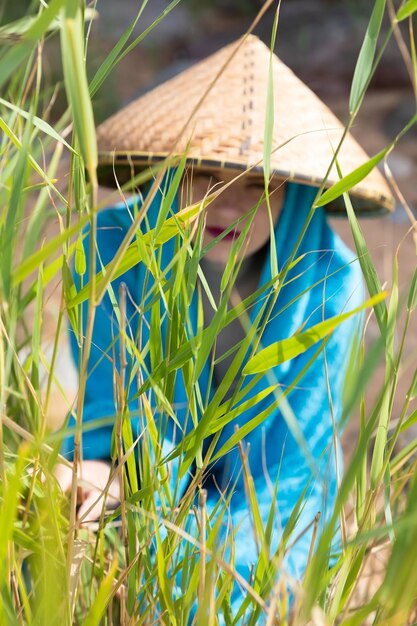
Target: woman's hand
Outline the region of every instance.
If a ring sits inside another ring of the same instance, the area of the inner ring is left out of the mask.
[[[84,460],[80,467],[78,475],[78,480],[77,503],[79,507],[77,513],[77,518],[84,522],[96,520],[100,517],[103,507],[103,497],[106,496],[106,508],[116,508],[120,502],[120,486],[118,476],[115,476],[108,488],[107,494],[103,494],[109,480],[111,467],[109,463],[103,461],[93,460]],[[68,493],[71,491],[72,479],[72,467],[67,466],[62,464],[58,464],[55,469],[55,475],[61,488],[64,493]]]

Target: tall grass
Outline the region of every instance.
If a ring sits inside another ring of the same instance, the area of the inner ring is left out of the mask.
[[[379,336],[371,346],[362,341],[360,368],[354,362],[349,365],[345,421],[355,408],[361,412],[358,441],[339,488],[335,510],[311,553],[304,579],[298,585],[279,576],[283,555],[296,538],[293,532],[302,502],[297,503],[276,551],[269,554],[278,485],[273,485],[268,523],[262,524],[243,436],[262,422],[263,416],[236,433],[220,451],[215,448],[221,429],[238,417],[239,409],[228,411],[225,399],[238,371],[262,376],[262,370],[299,353],[319,338],[326,338],[343,319],[341,315],[299,335],[255,354],[253,348],[271,304],[266,297],[262,309],[236,353],[231,366],[214,397],[203,397],[198,386],[199,373],[207,361],[213,378],[215,337],[231,320],[249,310],[260,293],[228,307],[238,269],[234,259],[244,245],[244,235],[236,241],[222,283],[220,300],[210,326],[193,328],[189,308],[193,292],[204,289],[210,301],[214,301],[199,264],[202,253],[201,223],[196,218],[222,189],[196,204],[184,192],[180,212],[171,216],[172,197],[179,195],[185,160],[181,161],[163,194],[160,220],[144,235],[138,226],[146,220],[146,208],[163,181],[164,169],[159,169],[143,207],[134,207],[133,224],[114,259],[105,267],[96,267],[97,213],[103,205],[122,199],[128,188],[99,202],[96,172],[97,158],[92,97],[125,56],[179,3],[174,0],[150,28],[135,36],[146,0],[130,26],[90,80],[86,71],[87,36],[93,13],[77,0],[51,0],[49,4],[32,2],[27,18],[2,26],[0,61],[1,108],[0,193],[1,218],[0,309],[0,624],[187,624],[246,623],[288,624],[401,625],[412,622],[417,600],[417,481],[415,475],[417,439],[410,435],[407,447],[398,448],[399,437],[416,423],[417,370],[413,374],[397,420],[393,414],[399,377],[406,366],[405,351],[417,304],[417,269],[408,287],[398,288],[402,269],[396,254],[387,298],[347,192],[395,147],[397,137],[385,149],[329,190],[319,189],[315,207],[343,194],[351,230],[370,296],[367,306],[377,321]],[[79,472],[83,426],[83,405],[95,312],[105,293],[109,294],[121,329],[114,341],[114,375],[117,410],[114,453],[106,493],[117,476],[121,486],[121,504],[109,515],[102,500],[102,515],[96,524],[77,519],[77,492],[83,482]],[[228,523],[229,497],[219,499],[213,510],[207,507],[204,477],[208,463],[238,445],[249,510],[260,555],[249,583],[234,569],[234,528]],[[415,0],[403,1],[385,39],[380,43],[381,20],[386,10],[385,1],[376,0],[353,80],[347,129],[352,125],[385,47],[400,20],[408,20],[410,39],[407,44],[415,86],[417,79],[413,18],[417,8]],[[154,280],[152,286],[143,285],[143,306],[151,307],[151,341],[145,345],[132,333],[126,311],[127,292],[122,288],[115,294],[111,281],[141,260]],[[157,422],[147,394],[152,387],[161,413],[174,421],[173,392],[177,372],[183,375],[193,429],[168,454],[164,446],[164,420]],[[43,78],[43,57],[46,41],[59,38],[62,52],[62,80],[69,108],[60,119],[51,122],[54,92]],[[78,395],[75,403],[55,373],[67,324],[78,339],[80,359]],[[74,464],[70,466],[60,454],[62,430],[52,430],[50,416],[60,396],[76,419]],[[357,599],[362,570],[382,548],[386,557],[374,596]],[[150,353],[151,371],[145,381],[139,378],[138,409],[143,431],[136,442],[129,418],[133,410],[127,399]],[[385,365],[385,375],[374,406],[367,406],[363,397],[381,358]],[[53,474],[58,460],[73,472],[70,496],[62,494]],[[328,566],[334,530],[340,519],[347,530],[341,555]],[[173,239],[177,242],[168,272],[160,267],[161,244]],[[236,583],[245,591],[240,607],[232,613],[230,597]],[[184,496],[179,501],[180,482],[195,467]],[[163,346],[161,322],[169,325],[170,346]],[[269,109],[265,144],[268,148],[273,116]],[[275,267],[272,280],[278,290],[284,278]],[[405,315],[402,334],[395,340],[399,315]],[[57,309],[54,319],[46,318],[52,301]],[[90,226],[89,248],[85,247],[85,226]],[[234,398],[243,398],[240,379]],[[79,286],[74,281],[70,267],[74,266]],[[299,262],[295,248],[292,263]]]

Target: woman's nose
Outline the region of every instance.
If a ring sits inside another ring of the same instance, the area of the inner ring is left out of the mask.
[[[247,203],[247,196],[243,190],[238,192],[238,191],[231,189],[226,189],[219,197],[216,201],[216,205],[220,207],[224,210],[232,212],[236,212],[236,214],[242,214],[245,210],[245,206]]]

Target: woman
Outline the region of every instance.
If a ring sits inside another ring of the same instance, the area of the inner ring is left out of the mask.
[[[190,166],[180,193],[169,195],[177,182],[175,169],[126,203],[98,214],[97,245],[99,268],[110,264],[135,218],[138,222],[138,260],[134,266],[115,280],[97,309],[83,417],[83,479],[93,486],[85,491],[79,516],[98,517],[104,503],[97,501],[97,490],[104,489],[109,477],[113,427],[124,401],[114,397],[115,372],[124,372],[128,381],[124,411],[131,429],[143,488],[146,464],[142,444],[160,470],[159,481],[166,470],[170,493],[162,502],[157,494],[163,517],[178,506],[196,474],[206,490],[206,508],[214,525],[221,505],[229,515],[219,537],[234,529],[234,569],[247,581],[252,566],[264,552],[271,559],[296,506],[296,528],[279,571],[300,580],[306,567],[318,518],[322,527],[333,511],[341,465],[338,426],[343,410],[342,393],[347,367],[360,333],[360,316],[354,315],[330,335],[294,358],[277,360],[266,372],[257,373],[247,367],[253,354],[362,304],[363,286],[358,261],[327,224],[324,208],[312,209],[322,179],[328,186],[338,178],[334,167],[327,171],[343,127],[330,112],[274,55],[270,64],[270,51],[253,36],[225,48],[131,104],[98,128],[102,180],[124,182],[153,162],[185,152],[180,168]],[[391,196],[381,176],[376,171],[354,191],[358,210],[369,211],[392,208]],[[161,216],[169,218],[190,202],[199,207],[199,220],[161,245],[153,235],[163,227]],[[337,160],[346,174],[368,158],[348,135]],[[264,533],[272,519],[273,531],[268,543],[256,532],[248,501],[249,472],[252,480]],[[264,144],[265,118],[271,119],[266,102],[274,102],[274,123],[271,146]],[[121,321],[117,294],[125,294],[126,322]],[[159,444],[145,443],[153,424],[159,436]],[[326,210],[344,212],[342,198]],[[111,487],[116,500],[121,496],[117,480]],[[120,337],[128,359],[125,367],[120,352]],[[70,478],[60,473],[60,484],[66,489]],[[239,602],[239,588],[234,589],[234,613]],[[72,451],[72,438],[65,439],[66,451]],[[274,77],[273,101],[269,78]],[[73,334],[75,358],[79,350]]]

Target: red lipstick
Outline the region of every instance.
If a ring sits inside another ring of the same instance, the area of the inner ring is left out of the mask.
[[[216,238],[223,234],[226,229],[225,227],[211,226],[207,226],[206,224],[206,231],[212,236],[210,237]],[[230,231],[230,232],[223,236],[222,241],[231,241],[235,239],[239,236],[239,232],[235,230]]]

